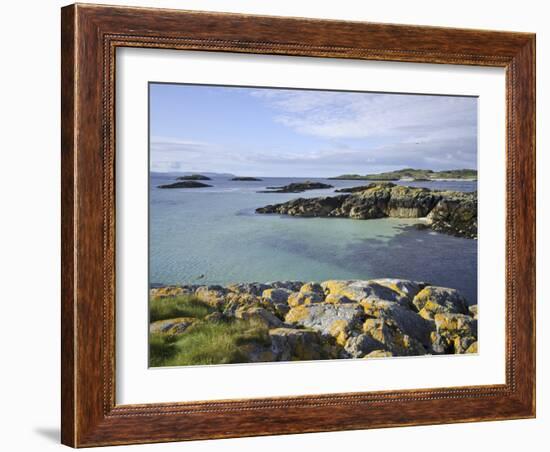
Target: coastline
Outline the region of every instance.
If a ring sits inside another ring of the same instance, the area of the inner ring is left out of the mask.
[[[426,218],[427,222],[418,224],[435,231],[470,239],[477,239],[477,192],[466,193],[449,191],[431,190],[426,188],[397,185],[392,182],[373,182],[368,185],[336,190],[337,196],[328,196],[312,198],[297,198],[283,203],[266,205],[255,210],[258,214],[277,214],[304,217],[346,218],[358,220],[369,220],[387,217],[400,218]]]
[[[218,363],[364,358],[448,354],[477,353],[477,305],[468,306],[464,297],[455,289],[436,286],[417,281],[383,278],[374,280],[329,280],[321,282],[279,281],[268,283],[236,283],[225,286],[207,285],[162,286],[150,289],[150,326],[153,366],[198,364],[206,360],[209,364]],[[190,355],[189,346],[204,336],[207,330],[210,343],[221,341],[232,350],[228,357],[219,358],[215,349],[210,354],[203,349],[202,355]],[[235,339],[228,345],[228,337]]]

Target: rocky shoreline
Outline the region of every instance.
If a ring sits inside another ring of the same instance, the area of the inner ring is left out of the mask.
[[[372,280],[328,280],[320,283],[314,282],[284,281],[265,283],[241,283],[224,286],[214,285],[203,286],[193,285],[156,287],[150,290],[151,310],[158,303],[164,303],[164,308],[183,299],[192,299],[203,304],[208,310],[208,315],[201,317],[185,316],[152,321],[149,334],[166,339],[168,347],[206,325],[231,325],[237,322],[251,322],[262,331],[261,339],[253,339],[251,335],[239,339],[239,362],[306,360],[477,353],[477,305],[469,306],[463,296],[455,289],[435,286],[422,282],[397,279],[377,279]]]
[[[256,209],[256,213],[263,214],[279,214],[306,217],[340,217],[365,220],[388,217],[403,218],[425,218],[425,225],[435,231],[472,239],[477,238],[477,192],[463,192],[431,190],[426,188],[401,186],[388,182],[374,183],[361,187],[354,187],[347,189],[340,189],[339,192],[350,193],[329,197],[303,198],[294,199],[284,203],[269,205]]]

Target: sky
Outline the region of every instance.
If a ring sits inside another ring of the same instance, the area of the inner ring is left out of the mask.
[[[150,83],[150,170],[154,172],[206,172],[229,173],[242,176],[289,176],[329,177],[344,174],[369,174],[409,167],[435,170],[477,168],[477,98],[467,97],[265,88]]]

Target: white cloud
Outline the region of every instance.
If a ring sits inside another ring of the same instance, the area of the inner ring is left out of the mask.
[[[396,139],[420,140],[429,141],[441,136],[459,138],[475,136],[476,130],[476,100],[472,98],[443,96],[413,95],[285,90],[254,90],[251,95],[265,100],[277,113],[275,120],[299,133],[330,139],[354,139],[372,137],[386,137],[391,136]]]
[[[152,153],[175,152],[200,152],[210,145],[204,142],[165,137],[151,137],[150,144],[150,149]]]
[[[299,175],[333,175],[350,172],[367,173],[403,167],[415,167],[435,169],[475,168],[477,152],[477,101],[473,98],[442,96],[410,95],[267,89],[251,90],[252,96],[267,104],[273,112],[273,120],[289,129],[290,138],[294,132],[304,136],[294,142],[285,138],[287,143],[243,140],[242,144],[230,144],[221,137],[217,137],[219,144],[189,139],[153,136],[151,140],[151,168],[156,171],[211,171],[250,175],[294,174]]]

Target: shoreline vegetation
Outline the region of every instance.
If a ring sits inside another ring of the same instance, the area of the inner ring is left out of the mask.
[[[356,174],[347,174],[329,178],[333,180],[360,180],[383,181],[419,181],[472,180],[477,180],[477,170],[469,169],[448,170],[438,171],[418,169],[406,168],[405,169],[375,174],[360,175]]]
[[[241,283],[224,286],[212,285],[205,286],[193,285],[155,287],[150,290],[149,363],[152,367],[169,366],[358,358],[477,353],[477,305],[468,306],[464,297],[455,289],[435,286],[422,282],[399,279],[377,279],[373,280],[329,280],[321,282],[280,281],[269,283]]]
[[[381,182],[359,187],[336,190],[344,194],[330,197],[298,198],[282,203],[264,206],[256,209],[256,213],[263,214],[275,214],[304,217],[321,217],[346,218],[364,220],[388,217],[401,218],[417,218],[425,220],[417,226],[421,228],[429,228],[435,231],[471,239],[477,239],[477,192],[464,192],[431,190],[426,188],[401,186],[388,182]]]

